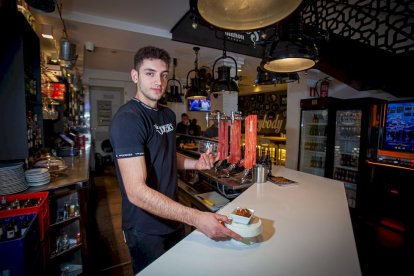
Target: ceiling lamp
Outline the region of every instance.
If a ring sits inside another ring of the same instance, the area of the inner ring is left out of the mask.
[[[175,58],[173,58],[173,77],[167,81],[167,88],[170,83],[170,89],[171,90],[167,91],[167,95],[166,100],[169,102],[182,102],[181,93],[182,95],[182,86],[180,81],[175,78],[175,69],[177,65],[177,59]]]
[[[237,31],[250,31],[264,28],[274,24],[282,20],[298,8],[302,1],[300,0],[292,0],[288,1],[284,0],[241,0],[190,0],[190,9],[196,16],[202,19],[208,24],[220,30]]]
[[[211,88],[211,94],[218,94],[226,92],[239,92],[238,86],[235,80],[238,80],[237,71],[238,69],[236,60],[232,57],[226,55],[226,50],[223,50],[223,55],[217,59],[214,63],[213,68],[213,78]],[[231,66],[227,66],[225,65],[218,67],[218,78],[216,79],[214,78],[215,66],[219,60],[224,60],[226,59],[230,59],[234,62],[235,66],[235,77],[230,77]]]
[[[288,83],[296,81],[299,81],[299,75],[297,72],[287,73],[279,73],[266,71],[259,67],[257,67],[257,72],[258,72],[256,77],[255,84],[260,85],[266,85]]]
[[[59,53],[60,65],[63,67],[69,68],[73,68],[74,65],[77,58],[76,51],[76,44],[71,43],[70,41],[65,38],[62,38],[60,42],[60,49]]]
[[[194,47],[193,49],[195,52],[196,57],[195,60],[195,69],[190,70],[187,74],[187,86],[186,84],[187,91],[185,97],[187,99],[203,99],[208,97],[207,88],[207,70],[202,68],[203,69],[198,69],[198,53],[200,49],[199,47]],[[194,72],[194,78],[191,78],[191,86],[188,85],[189,81],[189,77],[192,72]]]
[[[269,54],[266,58],[262,60],[261,67],[265,70],[275,72],[284,73],[297,72],[306,70],[311,68],[315,65],[318,60],[318,50],[315,44],[311,41],[304,38],[300,38],[295,41],[276,41],[271,45],[270,49]]]
[[[287,73],[303,71],[309,69],[315,65],[318,60],[318,50],[313,40],[303,34],[303,29],[300,14],[301,13],[297,12],[286,20],[286,22],[277,26],[277,35],[274,41],[271,43],[269,48],[265,51],[265,55],[260,65],[262,69],[273,72],[283,73]]]

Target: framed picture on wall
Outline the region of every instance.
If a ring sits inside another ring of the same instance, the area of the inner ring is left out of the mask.
[[[280,105],[282,106],[286,106],[287,104],[287,95],[281,95],[280,98]]]

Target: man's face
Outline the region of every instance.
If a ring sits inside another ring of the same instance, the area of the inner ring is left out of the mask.
[[[138,93],[141,93],[148,101],[152,102],[156,102],[162,97],[165,92],[168,80],[168,65],[163,61],[159,59],[145,59],[139,69],[136,76],[137,80],[137,85]]]
[[[187,116],[183,116],[182,118],[182,122],[186,125],[189,125],[189,117]]]

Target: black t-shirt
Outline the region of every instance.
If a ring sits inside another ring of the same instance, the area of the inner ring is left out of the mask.
[[[151,188],[158,191],[172,199],[177,200],[177,171],[175,133],[175,129],[176,121],[174,112],[168,108],[161,106],[155,109],[148,106],[136,99],[132,99],[118,110],[112,121],[110,129],[110,137],[114,152],[116,170],[120,187],[122,199],[122,227],[124,230],[134,228],[139,231],[144,233],[157,235],[170,233],[179,227],[180,223],[155,216],[136,206],[128,200],[118,165],[118,159],[140,156],[144,156],[147,169],[147,177],[146,184]]]

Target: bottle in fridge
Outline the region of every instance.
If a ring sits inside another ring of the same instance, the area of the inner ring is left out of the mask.
[[[375,157],[378,147],[380,131],[380,119],[382,115],[385,101],[373,98],[359,98],[344,100],[336,112],[334,151],[333,170],[333,178],[338,180],[344,182],[349,207],[353,208],[357,208],[357,201],[363,201],[364,193],[363,191],[364,187],[360,187],[367,178],[366,160]]]
[[[341,100],[336,98],[328,97],[319,98],[305,99],[300,101],[301,109],[301,115],[300,134],[299,147],[298,170],[304,172],[320,176],[332,178],[332,166],[328,166],[333,162],[333,145],[335,118],[335,112]]]

